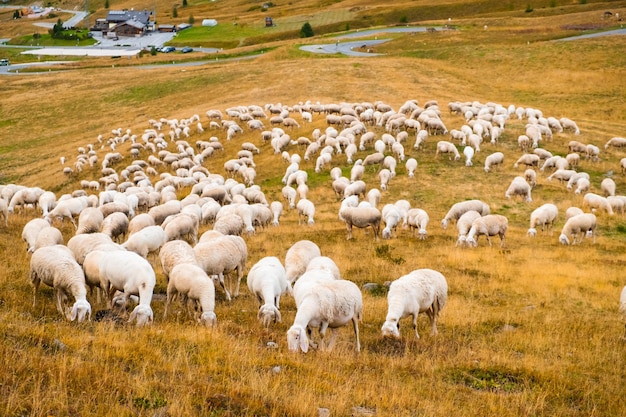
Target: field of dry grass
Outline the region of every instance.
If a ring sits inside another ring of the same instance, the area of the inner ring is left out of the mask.
[[[33,308],[28,256],[20,236],[24,224],[39,214],[28,210],[10,217],[8,229],[0,225],[0,358],[0,414],[4,416],[318,416],[318,408],[329,408],[331,415],[426,416],[620,416],[626,409],[622,386],[625,363],[624,323],[618,312],[619,293],[626,282],[623,277],[626,230],[624,215],[598,214],[598,239],[564,247],[557,241],[567,207],[582,205],[582,198],[539,172],[532,204],[503,198],[510,180],[523,171],[513,168],[523,121],[510,120],[500,145],[483,144],[472,168],[435,155],[436,136],[428,139],[424,150],[414,151],[410,142],[404,149],[419,162],[416,178],[408,178],[401,163],[381,204],[406,199],[430,214],[427,240],[419,241],[401,228],[393,239],[374,241],[371,232],[355,229],[353,240],[347,242],[327,169],[315,174],[314,161],[301,164],[309,175],[310,198],[317,206],[315,226],[298,225],[297,213],[286,210],[278,227],[259,230],[247,237],[249,267],[266,255],[283,258],[289,246],[301,239],[312,240],[339,265],[343,277],[358,284],[387,282],[420,267],[440,270],[449,281],[449,300],[439,320],[439,336],[430,337],[426,317],[418,318],[419,341],[413,338],[409,321],[401,323],[402,340],[388,341],[379,335],[387,307],[385,291],[363,292],[365,310],[360,329],[362,352],[355,355],[351,329],[342,329],[333,352],[289,353],[285,337],[296,313],[292,297],[281,299],[282,322],[264,330],[256,318],[257,303],[242,282],[242,294],[229,304],[217,289],[217,327],[209,330],[194,323],[179,306],[163,321],[165,281],[158,265],[153,326],[141,329],[112,321],[68,322],[56,312],[50,288],[40,288],[37,308]],[[120,127],[140,134],[152,118],[181,118],[238,105],[281,103],[289,105],[308,100],[321,103],[383,101],[398,109],[407,99],[437,100],[443,110],[451,100],[489,102],[539,108],[546,115],[576,120],[582,135],[559,134],[541,147],[565,156],[570,139],[600,146],[601,162],[582,161],[579,169],[589,173],[595,193],[604,177],[612,174],[619,194],[626,194],[626,178],[618,166],[626,152],[602,147],[611,136],[626,136],[626,38],[618,36],[571,42],[550,41],[572,33],[567,24],[606,24],[600,17],[605,9],[626,11],[625,2],[588,2],[535,6],[534,13],[523,13],[527,2],[510,2],[513,9],[464,14],[455,32],[398,36],[375,50],[387,54],[373,59],[307,55],[292,41],[277,42],[274,49],[255,60],[221,61],[195,67],[144,68],[111,64],[111,60],[88,60],[68,70],[3,78],[0,105],[0,182],[42,187],[60,195],[78,189],[80,180],[100,178],[97,167],[71,177],[63,175],[59,156],[74,162],[78,147],[96,143],[97,136]],[[456,228],[441,229],[439,223],[452,203],[473,197],[488,201],[493,212],[507,216],[510,225],[504,250],[480,240],[477,249],[455,248]],[[211,172],[224,174],[223,163],[234,156],[243,141],[255,142],[263,150],[255,159],[258,183],[271,201],[279,200],[286,165],[256,133],[247,131],[226,143],[224,131],[208,131],[190,136],[190,143],[217,135],[226,149],[204,163]],[[529,212],[545,202],[554,202],[561,212],[553,233],[527,238]],[[375,8],[375,3],[335,2],[298,11],[284,5],[284,15],[320,13],[331,8]],[[485,156],[497,149],[505,154],[505,166],[487,175],[481,167]],[[288,133],[293,137],[310,135],[314,128],[325,128],[324,116],[316,116],[313,123]],[[443,113],[448,129],[462,125],[463,117]],[[350,168],[342,154],[332,160],[348,177]],[[369,169],[364,177],[369,187],[379,187],[375,171]],[[61,227],[66,242],[74,233],[68,222]],[[94,313],[107,307],[91,299]],[[423,1],[424,10],[433,10],[433,2]],[[117,149],[127,156],[129,143]],[[130,161],[129,157],[114,168],[121,169]],[[101,160],[108,149],[97,150]]]

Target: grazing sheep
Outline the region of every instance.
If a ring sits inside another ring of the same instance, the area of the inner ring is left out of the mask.
[[[417,230],[418,239],[422,240],[426,239],[427,233],[426,227],[427,227],[429,220],[429,216],[425,210],[418,208],[410,208],[407,213],[407,224],[411,230]]]
[[[55,245],[39,248],[33,254],[30,261],[30,277],[33,288],[33,308],[36,307],[36,292],[41,282],[49,286],[53,286],[57,309],[64,317],[71,321],[77,320],[79,322],[90,319],[91,313],[91,307],[86,298],[87,291],[84,273],[81,267],[76,261],[71,251],[63,245]],[[65,305],[69,296],[75,297],[75,302],[71,309]]]
[[[462,247],[466,245],[467,234],[471,228],[473,221],[482,216],[480,213],[474,210],[469,210],[462,215],[458,220],[456,225],[458,232],[458,238],[455,246],[460,246]]]
[[[33,252],[40,248],[45,246],[60,245],[64,245],[64,239],[60,230],[55,227],[50,226],[42,229],[37,235],[33,248]]]
[[[528,237],[535,237],[537,232],[536,227],[541,226],[541,231],[551,231],[554,223],[558,215],[558,209],[555,205],[550,203],[546,203],[536,209],[531,213],[530,220],[530,227],[527,232]]]
[[[187,307],[188,313],[200,323],[208,327],[215,326],[217,319],[214,311],[215,307],[215,290],[213,282],[208,276],[204,270],[196,264],[190,263],[181,263],[173,267],[169,274],[169,280],[167,288],[167,296],[163,319],[167,317],[168,309],[171,304],[179,294],[182,300]],[[200,306],[201,314],[199,317],[189,308],[189,301],[195,306]]]
[[[121,212],[116,212],[112,213],[103,220],[100,232],[110,236],[112,240],[116,240],[121,237],[122,237],[128,232],[129,226],[129,221],[128,216]]]
[[[588,207],[592,210],[601,210],[605,211],[608,215],[613,215],[614,213],[611,206],[606,197],[601,196],[593,193],[586,193],[583,198],[583,208]]]
[[[513,167],[516,168],[520,165],[525,165],[529,167],[538,167],[539,162],[541,158],[537,155],[533,153],[534,154],[530,154],[526,153],[528,154],[523,154],[516,162]]]
[[[281,322],[280,305],[280,298],[283,294],[291,292],[291,287],[287,278],[286,271],[278,258],[273,257],[264,257],[251,267],[247,277],[247,284],[250,291],[256,297],[259,302],[259,308],[257,317],[267,329],[272,322]]]
[[[490,214],[490,208],[487,204],[480,200],[465,200],[467,201],[460,202],[453,204],[442,221],[441,222],[442,227],[445,231],[449,222],[458,220],[465,212],[472,210],[476,211],[483,216],[489,214]]]
[[[150,226],[154,226],[156,224],[153,216],[147,213],[140,213],[132,218],[129,222],[128,229],[128,234],[131,235],[146,227]]]
[[[438,333],[436,323],[439,314],[447,302],[448,285],[445,278],[440,272],[430,269],[419,269],[401,277],[391,283],[387,297],[388,303],[388,310],[385,321],[382,327],[382,335],[400,338],[399,321],[408,316],[412,316],[412,323],[416,338],[420,338],[417,329],[417,319],[419,313],[426,313],[430,320],[432,337]]]
[[[616,189],[616,185],[614,180],[610,178],[606,178],[602,180],[601,185],[601,189],[605,197],[611,196],[615,196]]]
[[[228,301],[231,301],[231,294],[235,297],[239,295],[239,289],[241,280],[243,276],[248,255],[247,246],[241,237],[237,236],[226,235],[222,237],[206,241],[199,242],[193,249],[198,263],[210,277],[216,275],[220,284],[224,290]],[[237,271],[236,282],[233,289],[232,282],[227,286],[225,282],[225,277],[235,270]]]
[[[561,125],[563,130],[573,130],[575,135],[579,135],[580,131],[576,123],[572,120],[564,117],[559,119],[559,121]]]
[[[283,210],[283,206],[281,202],[279,201],[274,201],[270,204],[270,208],[272,215],[272,223],[275,227],[279,225],[279,220]]]
[[[505,193],[505,198],[509,199],[513,196],[519,195],[523,197],[525,202],[532,202],[531,191],[531,187],[524,177],[520,176],[516,176],[512,181]]]
[[[197,236],[199,225],[199,218],[192,214],[181,213],[170,217],[163,222],[162,227],[165,234],[165,241],[178,240],[185,240],[192,245],[197,243]]]
[[[572,206],[567,209],[565,214],[565,218],[566,222],[570,218],[580,214],[583,214],[584,212],[583,210],[577,207]]]
[[[85,257],[84,266],[85,270],[91,271],[100,279],[100,287],[108,302],[109,307],[113,306],[113,300],[116,291],[123,292],[122,297],[119,303],[126,307],[129,298],[134,295],[139,297],[139,304],[132,310],[128,323],[135,321],[138,328],[153,322],[153,312],[150,306],[156,281],[155,273],[149,262],[136,253],[128,251],[108,251],[96,250],[91,252]],[[88,279],[93,280],[94,276]]]
[[[219,232],[224,235],[233,235],[238,236],[242,234],[244,229],[244,223],[243,219],[238,215],[233,213],[229,213],[219,217],[215,222],[213,226],[213,230]]]
[[[4,199],[0,198],[0,214],[4,219],[5,227],[8,227],[8,215],[9,217],[8,207],[6,202]]]
[[[192,246],[188,242],[181,240],[173,240],[165,243],[159,252],[159,258],[163,273],[167,281],[169,281],[169,275],[172,269],[177,265],[185,263],[192,264],[197,264],[196,256]]]
[[[597,219],[595,215],[591,213],[584,213],[582,214],[576,215],[568,219],[565,224],[559,237],[559,241],[561,244],[570,245],[570,237],[573,239],[571,243],[573,245],[581,243],[584,238],[591,235],[595,244],[595,232],[597,225]]]
[[[536,182],[537,176],[536,171],[530,168],[529,168],[527,169],[526,169],[523,176],[527,183],[530,185],[531,189],[538,183]]]
[[[75,235],[68,241],[67,246],[72,252],[77,262],[82,265],[87,254],[95,250],[104,250],[105,248],[108,250],[125,250],[121,245],[117,245],[109,236],[103,233],[91,233],[87,234]]]
[[[620,137],[613,137],[606,142],[604,146],[605,149],[608,149],[609,146],[618,147],[626,147],[626,138]]]
[[[36,240],[39,233],[45,228],[51,227],[50,223],[46,220],[38,218],[36,218],[29,221],[24,227],[22,233],[22,238],[25,242],[27,246],[26,250],[29,253],[33,253]]]
[[[313,242],[309,240],[300,240],[292,245],[287,251],[285,258],[285,266],[287,279],[291,285],[305,272],[310,261],[315,258],[321,256],[320,248]]]
[[[53,220],[57,220],[62,221],[67,218],[71,221],[75,228],[77,228],[76,222],[74,219],[75,216],[79,216],[80,212],[88,206],[89,200],[85,197],[77,197],[59,201],[53,210],[51,210],[45,218],[47,220],[52,224]]]
[[[472,158],[473,158],[475,152],[473,147],[467,146],[466,146],[463,151],[464,154],[466,159],[465,164],[467,166],[473,166]]]
[[[571,176],[568,181],[566,188],[570,191],[573,187],[573,186],[577,185],[580,180],[584,178],[588,180],[589,180],[590,177],[588,173],[584,172],[577,172],[577,173]]]
[[[458,151],[458,150],[454,144],[448,141],[438,141],[437,143],[436,152],[436,156],[437,156],[441,153],[449,153],[454,155],[454,160],[458,160],[460,159],[460,155]],[[451,155],[448,159],[452,159]]]
[[[321,350],[325,350],[324,341],[326,331],[328,327],[333,331],[327,347],[330,352],[334,344],[338,328],[352,321],[355,335],[355,350],[360,353],[360,347],[358,323],[361,319],[363,308],[362,295],[356,284],[346,280],[333,280],[326,282],[319,282],[310,292],[305,295],[298,306],[294,322],[287,334],[288,349],[293,352],[300,350],[304,353],[308,352],[309,346],[315,344],[310,342],[308,336],[315,328],[319,329]]]
[[[490,236],[498,235],[500,238],[500,247],[503,248],[505,244],[505,235],[508,228],[508,219],[501,215],[489,214],[476,219],[472,224],[469,233],[468,231],[466,242],[469,247],[477,247],[477,240],[481,235],[485,235],[490,247],[491,243]]]
[[[104,218],[104,216],[99,208],[88,207],[81,211],[78,220],[78,226],[76,230],[75,234],[92,233],[99,232],[101,228]]]
[[[353,195],[365,197],[366,195],[366,183],[361,180],[357,180],[350,184],[344,189],[344,193],[343,195],[344,199],[345,199]]]
[[[163,244],[167,241],[167,237],[162,227],[158,225],[153,226],[149,226],[129,236],[127,240],[122,245],[126,250],[134,252],[145,258],[151,253],[157,252]]]
[[[339,219],[345,222],[347,230],[347,240],[352,239],[352,230],[353,226],[360,228],[372,227],[374,234],[374,239],[378,240],[380,224],[382,217],[381,213],[377,208],[371,207],[350,207],[342,203],[342,205],[339,211]]]
[[[386,191],[388,186],[388,184],[392,176],[392,174],[389,169],[386,168],[382,169],[378,172],[378,177],[380,181],[380,186],[381,190]]]
[[[504,154],[501,152],[495,152],[486,157],[485,160],[484,168],[485,172],[488,172],[496,166],[502,164],[504,160]]]
[[[307,219],[307,223],[310,225],[314,224],[315,206],[313,202],[307,199],[301,199],[296,203],[296,208],[298,212],[298,225],[305,219]]]
[[[580,194],[584,192],[587,192],[590,188],[590,182],[588,178],[582,177],[577,182],[577,187],[575,191],[575,194]]]
[[[406,171],[409,178],[414,178],[416,169],[418,164],[415,158],[408,158],[405,164]]]
[[[390,239],[392,236],[392,232],[395,232],[396,227],[402,218],[402,216],[400,212],[396,206],[392,204],[386,204],[383,208],[381,213],[382,219],[385,224],[385,227],[382,231],[382,235],[383,239]]]

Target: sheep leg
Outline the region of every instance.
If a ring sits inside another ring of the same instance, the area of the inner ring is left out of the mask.
[[[505,236],[503,233],[501,234],[500,235],[501,242],[500,247],[503,248],[504,248],[505,244]]]
[[[356,350],[358,352],[360,352],[360,344],[359,333],[358,322],[358,318],[355,314],[352,319],[355,336]]]
[[[418,314],[414,314],[413,317],[412,324],[415,331],[416,338],[419,339],[420,339],[420,337],[417,330],[417,322]]]
[[[491,248],[492,246],[492,244],[490,239],[489,234],[487,234],[485,235],[488,243]],[[477,239],[475,240],[478,240],[478,236]]]
[[[353,239],[352,238],[352,225],[351,223],[347,223],[346,225],[347,231],[347,240]]]
[[[436,322],[438,311],[435,303],[427,312],[427,314],[430,320],[431,326],[431,336],[433,336],[437,334],[437,329]]]
[[[231,301],[231,295],[227,288],[226,287],[225,283],[224,274],[222,273],[221,272],[218,276],[220,286],[224,289],[226,296],[227,300],[230,301]]]
[[[338,331],[338,329],[336,328],[332,328],[331,331],[331,336],[326,347],[327,349],[327,351],[331,351],[334,346],[334,345]]]

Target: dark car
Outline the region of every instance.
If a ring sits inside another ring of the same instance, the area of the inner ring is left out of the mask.
[[[185,47],[181,49],[181,52],[184,53],[188,53],[193,52],[193,48],[189,47]]]
[[[174,52],[176,50],[175,47],[171,46],[166,46],[168,47],[163,47],[161,50],[161,52],[167,53]]]
[[[0,59],[0,66],[6,66],[10,65],[10,63],[9,59]]]

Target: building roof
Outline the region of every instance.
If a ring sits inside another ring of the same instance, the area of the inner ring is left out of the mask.
[[[147,10],[139,11],[127,10],[108,11],[106,21],[113,23],[119,23],[129,21],[134,21],[139,22],[145,25],[148,24],[152,12]]]

